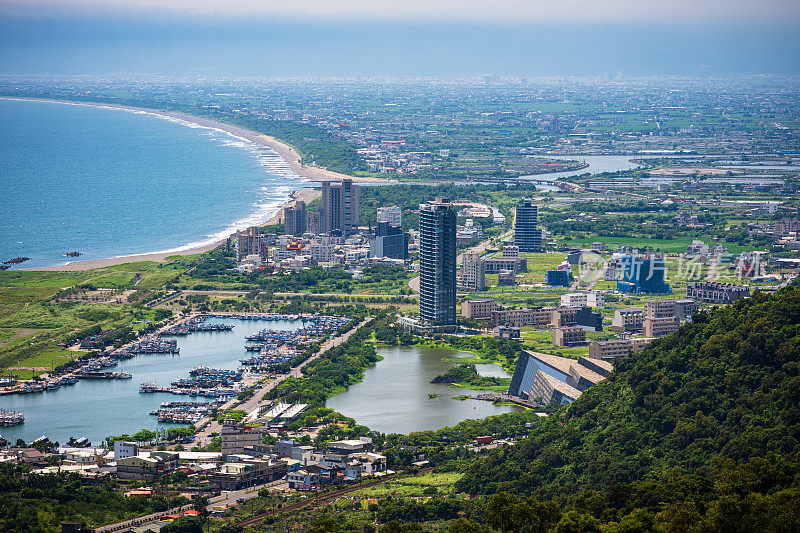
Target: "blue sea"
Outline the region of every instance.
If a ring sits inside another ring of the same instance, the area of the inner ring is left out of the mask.
[[[261,222],[273,215],[291,192],[305,186],[274,151],[227,133],[145,113],[81,105],[0,99],[0,261],[23,255],[32,259],[19,266],[26,268],[65,264],[65,252],[80,251],[82,260],[161,251],[187,249],[219,240],[239,229]]]

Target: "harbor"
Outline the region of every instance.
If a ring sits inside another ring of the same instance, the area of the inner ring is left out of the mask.
[[[125,372],[132,375],[132,379],[79,379],[73,376],[67,380],[75,382],[68,386],[62,385],[54,390],[46,390],[46,380],[35,383],[36,394],[6,394],[0,397],[0,408],[24,412],[25,423],[5,429],[2,436],[12,441],[21,438],[28,442],[43,435],[54,441],[66,442],[70,437],[85,436],[95,444],[108,436],[136,432],[143,428],[154,430],[169,425],[174,427],[175,422],[160,421],[149,413],[159,409],[162,403],[172,398],[176,401],[187,401],[192,398],[190,389],[182,389],[186,394],[139,393],[142,383],[152,383],[169,389],[172,382],[192,377],[190,372],[201,367],[224,371],[238,372],[241,362],[248,352],[244,351],[245,337],[262,331],[268,323],[271,330],[292,331],[303,328],[303,321],[296,317],[292,320],[241,318],[215,316],[205,320],[235,326],[229,331],[199,332],[176,338],[180,356],[167,357],[163,354],[138,354],[129,358],[107,357],[105,364],[115,363],[115,367],[103,367],[98,358],[92,363],[95,371]],[[200,396],[197,390],[196,401],[218,401],[222,397]]]

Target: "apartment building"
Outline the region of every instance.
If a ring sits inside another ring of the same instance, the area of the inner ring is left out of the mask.
[[[631,333],[637,333],[641,332],[645,314],[643,308],[625,308],[616,310],[612,322],[612,329],[616,331]]]
[[[556,327],[553,331],[553,343],[558,346],[566,347],[570,347],[584,344],[586,340],[586,331],[582,328],[578,326],[567,326],[563,327]]]
[[[499,308],[497,304],[493,299],[481,299],[479,300],[466,300],[461,305],[461,316],[468,319],[481,319],[492,318],[492,313]]]
[[[603,293],[593,292],[589,292],[587,293],[568,293],[561,296],[561,305],[567,307],[581,307],[585,306],[596,307],[605,305]]]
[[[638,338],[636,339],[620,339],[605,341],[591,341],[589,347],[589,352],[588,356],[590,359],[607,361],[612,360],[618,357],[626,357],[641,350],[654,339],[650,338]]]
[[[665,336],[677,331],[680,326],[680,321],[673,316],[668,317],[652,318],[645,318],[643,322],[642,329],[643,335],[646,337],[656,338]]]
[[[700,282],[698,283],[689,283],[687,286],[687,297],[702,302],[714,304],[729,304],[739,299],[751,296],[749,286],[725,283],[707,282]]]
[[[527,272],[527,258],[517,257],[503,257],[501,258],[490,258],[485,260],[486,266],[486,273],[491,274],[497,273],[501,270],[510,270],[516,273]]]

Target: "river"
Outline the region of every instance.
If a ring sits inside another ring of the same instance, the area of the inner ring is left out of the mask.
[[[328,400],[327,406],[350,417],[369,428],[386,433],[408,433],[413,431],[430,430],[454,425],[466,419],[475,419],[515,411],[521,408],[510,406],[496,406],[489,402],[473,400],[460,401],[452,398],[464,394],[477,394],[484,392],[451,387],[445,384],[431,384],[430,380],[451,368],[454,364],[443,360],[449,357],[472,357],[472,354],[450,350],[416,346],[406,347],[382,347],[377,350],[384,359],[365,371],[363,381],[352,386],[346,391]],[[503,370],[497,365],[477,365],[478,371],[483,375],[510,377],[509,373]],[[439,394],[431,399],[428,394]]]

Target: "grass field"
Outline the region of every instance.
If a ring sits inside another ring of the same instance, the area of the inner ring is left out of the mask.
[[[394,480],[378,485],[352,492],[351,495],[355,497],[368,498],[379,498],[392,495],[407,497],[425,496],[424,491],[432,487],[436,489],[436,494],[451,494],[453,491],[453,484],[461,478],[464,474],[451,472],[449,473],[433,473]]]

